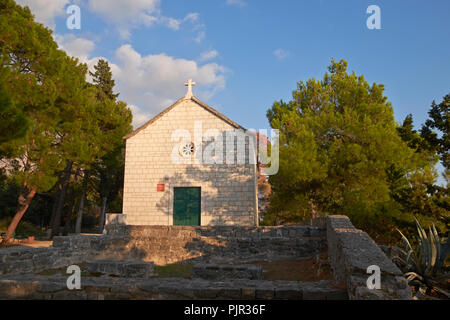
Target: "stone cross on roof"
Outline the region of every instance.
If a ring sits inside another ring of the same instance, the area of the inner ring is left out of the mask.
[[[195,86],[196,83],[191,80],[193,79],[189,79],[185,84],[188,88],[188,90],[186,94],[185,98],[188,99],[192,98],[193,95],[192,90],[192,86]]]

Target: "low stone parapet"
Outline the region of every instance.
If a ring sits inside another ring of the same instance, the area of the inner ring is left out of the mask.
[[[369,236],[368,234],[355,228],[347,216],[329,216],[327,219],[327,238],[329,262],[336,280],[345,282],[348,290],[349,298],[358,300],[375,299],[412,299],[411,290],[401,272],[398,268],[383,252]],[[380,289],[369,289],[367,285],[367,280],[372,275],[368,271],[369,266],[374,266],[379,267],[381,279]]]
[[[114,246],[120,254],[134,253],[133,259],[139,258],[148,261],[153,261],[158,265],[177,263],[231,263],[261,260],[271,260],[294,259],[314,256],[321,252],[326,246],[326,228],[307,226],[253,227],[228,227],[224,226],[206,227],[151,226],[135,226],[112,224],[106,227],[106,236],[118,238],[114,241],[124,243],[120,251],[118,246]],[[105,250],[105,256],[109,250]]]
[[[328,281],[312,282],[283,281],[244,280],[212,281],[200,279],[192,279],[168,278],[164,279],[156,278],[144,280],[140,279],[133,279],[102,277],[81,277],[81,290],[69,290],[66,283],[67,277],[55,276],[9,275],[0,277],[0,299],[41,299],[50,300],[87,299],[92,300],[117,299],[148,299],[163,300],[167,299],[186,300],[193,300],[200,299],[204,300],[225,299],[254,300],[266,300],[270,299],[285,300],[348,300],[347,291],[331,287]]]
[[[50,247],[40,248],[22,247],[2,248],[0,251],[0,274],[15,274],[38,273],[45,270],[66,267],[73,264],[78,264],[87,260],[90,256],[91,250],[79,250],[69,246],[70,247]]]
[[[110,225],[126,225],[126,219],[127,215],[123,214],[118,214],[108,213],[106,214],[105,223],[105,228],[106,228]]]
[[[195,264],[192,270],[192,278],[196,278],[210,280],[217,280],[238,279],[261,280],[263,279],[263,270],[261,266],[255,265],[231,265],[209,264]]]
[[[232,264],[239,262],[245,262],[265,260],[280,260],[313,257],[326,248],[325,228],[306,226],[259,227],[191,227],[127,226],[114,224],[105,235],[82,235],[58,236],[53,238],[53,246],[46,248],[31,248],[19,247],[0,250],[0,274],[13,274],[36,273],[49,269],[66,267],[72,264],[79,264],[93,260],[125,260],[153,262],[157,265],[164,265],[176,263],[209,263]]]

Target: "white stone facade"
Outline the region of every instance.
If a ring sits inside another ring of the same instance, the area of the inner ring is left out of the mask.
[[[171,155],[181,141],[172,141],[172,135],[175,130],[184,129],[189,131],[194,142],[195,130],[200,122],[202,134],[211,129],[217,129],[225,135],[230,131],[242,128],[221,114],[193,97],[180,100],[126,138],[126,155],[123,206],[123,213],[127,225],[173,225],[173,217],[174,187],[201,187],[201,217],[200,221],[201,226],[224,225],[231,225],[254,226],[258,224],[257,183],[257,170],[254,161],[250,161],[250,157],[256,157],[256,153],[247,139],[245,145],[247,155],[244,164],[215,164],[196,163],[194,158],[201,159],[200,152],[196,153],[194,157],[187,160],[192,163],[175,164]],[[164,185],[164,192],[156,190],[158,185]],[[204,150],[208,143],[204,141],[201,144]],[[224,163],[226,159],[224,146]]]

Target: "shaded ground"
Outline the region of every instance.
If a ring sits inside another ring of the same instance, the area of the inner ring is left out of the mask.
[[[306,258],[290,260],[270,261],[255,261],[244,263],[245,264],[250,264],[261,265],[263,269],[263,274],[264,280],[278,280],[301,281],[307,281],[312,282],[324,280],[328,280],[330,281],[334,280],[327,258],[327,252],[323,251],[320,256],[312,258]]]
[[[264,280],[278,280],[301,281],[307,281],[312,282],[324,280],[334,280],[328,265],[323,265],[317,262],[315,258],[312,259],[288,260],[267,262],[267,261],[252,262],[251,264],[261,265],[263,269],[263,276]]]
[[[35,241],[30,242],[27,240],[15,240],[15,241],[6,245],[4,244],[0,245],[0,250],[3,248],[23,247],[41,248],[45,247],[49,247],[52,245],[53,241],[34,240]]]
[[[36,248],[50,247],[52,245],[53,241],[34,241],[29,243],[29,242],[20,243],[17,245],[22,246]]]
[[[161,266],[155,266],[155,275],[151,276],[151,278],[178,278],[191,279],[191,271],[194,264],[171,264],[173,265]],[[81,271],[81,275],[87,277],[117,277],[113,275],[108,275],[97,272],[87,272],[85,263],[79,265]],[[39,275],[47,276],[60,275],[67,276],[66,271],[67,267],[62,267],[64,268],[51,269],[40,272]]]
[[[193,264],[171,264],[173,265],[161,266],[155,266],[155,272],[156,276],[153,277],[164,278],[181,278],[190,279],[191,277],[191,273],[193,266]]]

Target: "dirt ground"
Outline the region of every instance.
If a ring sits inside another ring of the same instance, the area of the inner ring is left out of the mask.
[[[26,247],[39,248],[48,247],[52,245],[53,241],[44,241],[36,240],[32,242],[28,242],[24,240],[24,241],[12,243],[12,244],[5,246],[0,246],[0,251],[1,249],[1,248],[5,248],[22,247]]]
[[[266,261],[253,261],[244,264],[250,264],[261,265],[263,269],[263,276],[264,280],[282,280],[297,281],[314,282],[324,280],[328,280],[333,286],[341,288],[346,286],[342,283],[337,283],[334,279],[327,258],[327,253],[323,251],[319,257],[298,259],[294,260]]]

